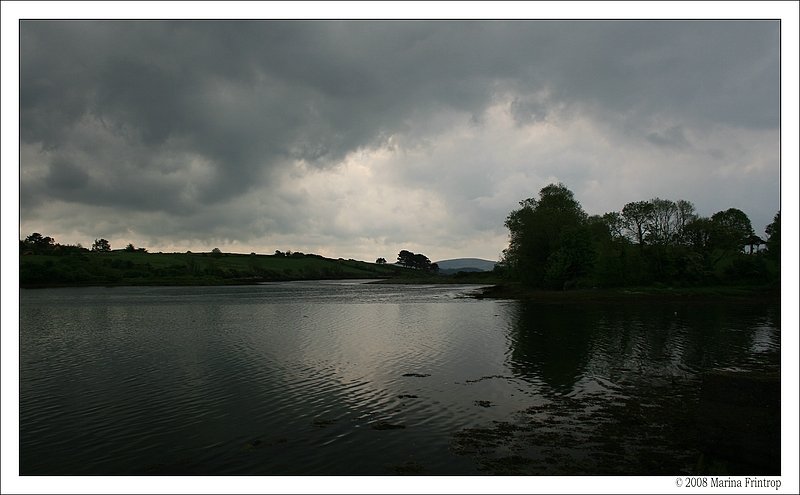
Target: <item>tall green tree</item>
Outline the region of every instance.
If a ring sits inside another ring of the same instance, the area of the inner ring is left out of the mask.
[[[578,230],[585,225],[587,216],[571,191],[560,183],[546,186],[540,190],[538,199],[529,198],[520,202],[520,208],[511,212],[504,223],[509,230],[509,247],[503,252],[504,264],[509,267],[511,274],[527,285],[536,286],[555,285],[584,273],[584,260],[592,257],[583,252],[585,244],[576,240]]]
[[[649,232],[648,228],[651,224],[653,211],[653,204],[647,201],[640,201],[628,203],[622,208],[622,216],[626,230],[631,238],[640,246],[644,245],[645,239]]]
[[[730,208],[716,213],[710,217],[713,225],[712,236],[712,243],[716,248],[734,251],[742,251],[747,244],[749,238],[754,235],[751,223],[747,215],[739,209],[734,208]]]
[[[534,198],[528,198],[519,202],[520,208],[512,211],[505,220],[505,225],[509,232],[509,246],[502,252],[502,262],[507,268],[509,274],[525,281],[533,278],[532,273],[535,269],[534,263],[537,247],[533,227],[535,220],[535,213],[538,203]]]

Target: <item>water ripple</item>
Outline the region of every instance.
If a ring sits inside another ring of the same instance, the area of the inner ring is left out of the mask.
[[[486,467],[465,452],[490,448],[461,436],[490,440],[494,434],[533,435],[519,450],[538,462],[558,454],[562,466],[579,465],[592,457],[625,460],[594,432],[629,428],[662,438],[662,433],[642,427],[642,421],[658,418],[665,432],[680,430],[663,411],[665,394],[690,405],[697,401],[699,376],[716,368],[759,370],[780,364],[780,329],[773,309],[669,306],[640,307],[532,305],[460,298],[473,287],[373,285],[327,282],[222,288],[135,288],[23,291],[20,307],[20,436],[22,472],[33,474],[385,474],[422,470],[427,474],[476,474]],[[589,445],[585,451],[560,449],[553,443]],[[629,440],[629,449],[642,446]]]

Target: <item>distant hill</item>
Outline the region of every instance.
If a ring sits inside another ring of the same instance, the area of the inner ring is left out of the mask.
[[[492,271],[497,262],[474,258],[461,258],[457,259],[454,259],[438,261],[436,263],[439,267],[440,274],[449,274],[456,273],[460,271],[467,272],[479,272]]]

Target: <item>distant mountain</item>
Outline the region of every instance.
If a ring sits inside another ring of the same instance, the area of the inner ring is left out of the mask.
[[[438,261],[436,263],[439,267],[440,273],[444,274],[457,273],[458,271],[471,272],[475,272],[492,271],[497,262],[474,258],[461,258],[457,259],[454,259]]]

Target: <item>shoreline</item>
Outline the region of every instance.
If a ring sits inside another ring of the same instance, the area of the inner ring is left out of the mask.
[[[367,284],[434,285],[455,285],[462,284],[483,286],[468,297],[476,299],[514,300],[541,303],[595,303],[637,301],[704,301],[717,300],[768,301],[781,303],[780,287],[729,286],[685,287],[632,287],[566,290],[567,291],[528,288],[514,283],[498,283],[487,280],[483,281],[466,278],[461,279],[450,277],[438,279],[430,278],[381,278],[357,277],[361,279],[368,280]],[[103,282],[78,284],[72,283],[19,284],[19,289],[83,288],[94,287],[203,287],[259,285],[263,283],[320,280],[352,280],[356,277],[323,277],[321,278],[290,278],[272,279],[252,278],[207,280],[166,280],[150,283],[131,284],[129,280],[116,283]]]
[[[139,283],[133,283],[129,280],[118,282],[104,282],[71,284],[65,283],[25,284],[20,284],[18,289],[36,289],[104,287],[108,288],[123,287],[212,287],[235,286],[251,286],[272,283],[306,281],[351,280],[369,280],[373,283],[385,279],[377,278],[373,279],[368,277],[334,277],[330,278],[263,278],[219,279],[214,281],[206,280],[169,280]]]
[[[698,301],[721,300],[772,301],[780,302],[780,287],[713,286],[703,287],[683,287],[679,288],[665,287],[635,287],[606,289],[582,289],[563,291],[526,288],[517,284],[497,284],[483,289],[472,297],[479,299],[500,299],[526,301],[542,303],[594,303],[634,301],[648,300],[653,301]]]

